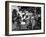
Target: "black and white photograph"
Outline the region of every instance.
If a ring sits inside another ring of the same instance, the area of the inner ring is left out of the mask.
[[[8,7],[10,8],[6,9],[10,12],[8,12],[9,14],[9,35],[14,34],[18,34],[16,35],[23,34],[34,34],[37,33],[35,34],[40,33],[44,33],[44,20],[45,22],[44,17],[44,3],[34,3],[24,2],[26,3],[22,2],[21,3],[19,2],[9,2],[8,5],[9,3]]]
[[[29,6],[31,7],[27,6],[11,6],[15,8],[12,10],[12,31],[21,30],[37,30],[41,29],[41,7],[33,7]]]

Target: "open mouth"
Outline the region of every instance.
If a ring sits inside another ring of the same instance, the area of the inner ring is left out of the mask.
[[[25,22],[21,22],[21,25],[25,25],[26,23]]]

